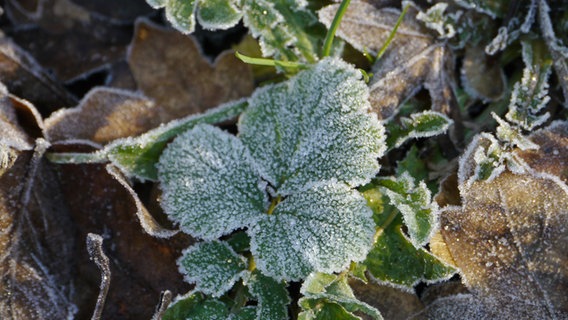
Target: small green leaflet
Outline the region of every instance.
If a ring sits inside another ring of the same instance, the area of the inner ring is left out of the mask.
[[[207,297],[200,293],[190,293],[189,295],[174,302],[166,311],[162,319],[165,320],[201,320],[205,319],[212,320],[224,320],[228,318],[229,314],[227,305],[219,300]]]
[[[432,200],[430,191],[422,180],[417,185],[413,178],[407,172],[403,172],[398,178],[385,178],[377,179],[376,183],[390,200],[391,202],[402,214],[405,225],[407,226],[411,241],[417,249],[428,243],[431,237],[438,227],[438,221],[439,209],[437,203]]]
[[[438,112],[428,110],[418,113],[410,114],[410,118],[402,117],[400,120],[401,124],[399,125],[393,122],[387,123],[387,128],[390,134],[387,139],[388,148],[398,147],[411,138],[417,138],[430,137],[444,133],[453,122],[453,121],[443,114]]]
[[[211,30],[227,29],[236,25],[241,19],[254,37],[259,38],[262,51],[264,56],[273,56],[282,60],[315,62],[317,58],[316,49],[321,46],[315,44],[320,40],[310,34],[307,30],[314,27],[317,22],[315,15],[306,8],[306,2],[299,0],[199,0],[146,0],[154,8],[165,8],[167,18],[175,28],[184,33],[193,33],[196,19],[203,28]]]
[[[376,281],[388,283],[407,290],[412,290],[413,286],[420,281],[435,282],[444,280],[452,276],[456,270],[442,262],[422,248],[416,247],[401,231],[403,220],[397,209],[393,206],[377,200],[377,191],[385,188],[365,186],[363,193],[374,213],[376,222],[379,228],[373,248],[369,253],[365,261],[361,263]],[[391,188],[402,190],[402,186],[393,181]]]
[[[234,284],[238,280],[246,273],[247,265],[245,258],[234,252],[226,243],[219,241],[213,241],[199,243],[185,250],[182,257],[178,261],[178,265],[181,273],[185,275],[185,280],[189,283],[196,283],[195,290],[215,297],[219,297],[229,290]]]
[[[291,301],[285,286],[283,282],[279,282],[258,272],[254,272],[248,281],[249,293],[258,301],[256,319],[271,320],[284,320],[288,319],[288,305]]]
[[[374,231],[371,212],[362,196],[353,188],[370,181],[380,169],[377,160],[384,151],[384,130],[374,114],[369,113],[368,90],[356,69],[337,59],[327,58],[285,82],[260,88],[249,100],[249,108],[241,115],[238,138],[208,125],[200,125],[178,137],[166,148],[158,163],[159,177],[163,193],[162,206],[171,219],[180,225],[183,231],[197,237],[211,240],[243,228],[250,237],[250,249],[259,270],[264,274],[277,280],[301,280],[313,271],[336,272],[348,266],[350,262],[363,260],[371,246]]]
[[[363,263],[375,280],[392,284],[409,291],[420,281],[425,281],[430,283],[437,282],[450,278],[457,270],[443,263],[427,251],[421,248],[417,249],[404,235],[401,230],[402,224],[402,219],[396,218],[382,233],[378,238],[374,246]]]
[[[383,319],[379,311],[367,304],[358,300],[354,295],[347,281],[347,277],[321,273],[313,273],[306,279],[301,288],[301,292],[304,296],[298,302],[304,311],[299,315],[299,319],[334,319],[338,320],[357,319],[362,319],[352,313],[357,312],[366,314],[372,319]]]
[[[163,150],[171,139],[201,123],[218,123],[235,117],[245,110],[248,105],[246,100],[237,100],[219,106],[201,114],[193,115],[174,121],[147,132],[137,137],[131,137],[122,139],[118,139],[107,145],[101,150],[91,154],[75,153],[56,153],[48,154],[49,160],[55,163],[85,163],[104,162],[109,160],[127,176],[131,177],[135,177],[143,181],[148,180],[154,181],[158,179],[157,174],[156,164]]]

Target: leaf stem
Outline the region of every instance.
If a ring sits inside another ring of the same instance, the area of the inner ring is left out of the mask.
[[[335,34],[338,27],[344,14],[349,6],[350,0],[342,0],[342,1],[337,11],[328,31],[325,40],[322,54],[324,58],[325,57],[329,56],[331,52],[331,49]]]
[[[287,68],[301,69],[306,67],[303,63],[279,60],[263,58],[258,58],[247,56],[242,54],[237,51],[235,54],[237,58],[244,62],[248,64],[266,66],[278,67]]]
[[[398,28],[400,25],[410,6],[410,4],[407,4],[403,9],[403,10],[396,23],[387,40],[378,53],[376,58],[375,61],[379,60],[384,54],[388,47],[392,41],[396,33]]]
[[[97,152],[93,153],[46,153],[46,158],[54,163],[63,164],[88,163],[103,163],[108,161],[106,154],[103,152]]]
[[[282,198],[279,194],[277,197],[272,200],[268,209],[267,212],[268,215],[271,215],[275,209],[276,206],[281,202]]]

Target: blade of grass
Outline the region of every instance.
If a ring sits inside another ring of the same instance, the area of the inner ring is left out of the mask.
[[[378,53],[376,58],[375,61],[379,60],[384,54],[388,47],[392,41],[400,25],[410,6],[410,4],[407,4],[403,9],[403,10],[396,23],[387,40]]]
[[[329,56],[331,52],[331,49],[335,34],[338,27],[344,14],[349,6],[350,0],[343,0],[340,5],[337,11],[329,29],[326,35],[322,54],[324,58],[325,57]]]

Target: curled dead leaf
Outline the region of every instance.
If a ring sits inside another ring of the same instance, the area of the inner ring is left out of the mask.
[[[443,209],[440,220],[443,239],[471,294],[443,298],[430,305],[422,315],[439,319],[450,319],[459,311],[460,316],[497,319],[563,319],[568,317],[568,266],[568,187],[559,177],[526,166],[523,173],[504,172],[490,181],[476,181],[471,179],[473,164],[472,150],[488,142],[482,136],[473,142],[461,163],[459,183],[463,206],[449,206]],[[542,131],[532,138],[544,138],[544,143],[550,143],[554,134]],[[546,153],[531,154],[533,162],[549,162]],[[550,167],[559,166],[565,170],[567,163],[559,164],[560,160],[552,158]],[[561,126],[557,124],[550,129],[556,132]],[[540,167],[547,168],[548,164]]]
[[[169,117],[167,120],[178,118],[191,114],[201,112],[225,102],[250,95],[253,89],[253,77],[249,66],[237,59],[232,52],[223,52],[212,64],[204,58],[202,53],[193,37],[184,35],[172,29],[163,28],[143,19],[139,19],[136,24],[135,35],[129,51],[128,61],[139,89],[147,96],[155,100],[156,104],[162,108]]]

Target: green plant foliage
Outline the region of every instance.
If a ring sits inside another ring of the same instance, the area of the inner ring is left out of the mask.
[[[406,171],[396,178],[389,179],[385,178],[377,179],[376,182],[384,193],[390,200],[391,204],[395,206],[401,213],[412,243],[417,249],[428,243],[433,234],[437,229],[439,209],[435,201],[432,201],[431,194],[425,183],[421,181],[417,184]]]
[[[185,275],[185,280],[190,283],[196,283],[195,290],[217,297],[221,296],[233,286],[235,282],[241,278],[245,273],[247,268],[247,263],[244,258],[233,251],[226,243],[218,241],[212,241],[210,242],[203,242],[193,246],[185,250],[182,257],[178,261],[178,265],[181,273]]]
[[[273,56],[278,59],[294,61],[300,60],[314,62],[318,59],[316,49],[321,41],[317,36],[311,35],[309,29],[313,29],[317,21],[314,14],[306,8],[306,1],[296,0],[279,0],[275,1],[259,0],[169,0],[165,1],[147,0],[155,8],[165,7],[167,18],[175,28],[184,33],[193,33],[195,26],[196,17],[202,27],[212,30],[227,29],[236,25],[242,18],[245,26],[249,28],[251,34],[260,41],[263,56]]]
[[[366,270],[374,279],[384,283],[388,283],[410,291],[414,285],[420,281],[435,282],[449,278],[456,270],[440,261],[423,248],[418,247],[405,236],[402,231],[403,219],[395,206],[391,205],[380,199],[382,190],[392,192],[383,187],[367,185],[362,193],[374,213],[374,218],[378,227],[373,248],[369,253],[365,261],[361,263]],[[405,186],[403,182],[388,181],[385,179],[386,184],[393,190],[398,190],[403,195]]]
[[[551,70],[551,65],[552,61],[544,56],[543,44],[535,43],[522,42],[523,51],[523,59],[525,66],[522,79],[514,85],[510,101],[508,113],[506,115],[506,119],[520,128],[529,131],[543,124],[550,117],[550,113],[541,113],[550,100],[548,93],[548,80]]]
[[[384,152],[383,128],[375,117],[368,113],[368,90],[356,69],[336,59],[327,58],[286,82],[259,89],[248,102],[249,107],[240,118],[238,138],[207,125],[199,126],[175,139],[165,150],[158,165],[160,181],[163,192],[162,206],[171,219],[180,224],[183,231],[197,237],[211,240],[239,229],[245,229],[250,238],[250,249],[259,271],[277,280],[301,280],[313,271],[336,272],[348,266],[350,262],[363,260],[371,245],[373,230],[371,211],[359,193],[352,188],[369,181],[379,169],[376,159]]]
[[[288,319],[288,309],[287,307],[291,300],[284,284],[262,274],[258,272],[254,272],[248,281],[248,285],[250,293],[258,302],[257,306],[256,319],[277,320]]]
[[[174,137],[192,128],[196,125],[202,123],[218,123],[233,118],[245,110],[248,105],[245,101],[241,100],[225,104],[201,114],[191,116],[178,120],[173,121],[163,126],[157,128],[137,137],[133,138],[118,139],[108,145],[95,156],[108,158],[113,164],[120,168],[122,172],[129,176],[133,176],[142,180],[157,180],[157,173],[156,164],[162,152],[169,141]]]
[[[390,134],[387,139],[387,144],[391,147],[398,147],[408,140],[414,138],[418,138],[429,137],[441,134],[445,132],[453,122],[453,121],[443,114],[438,112],[428,110],[418,113],[410,114],[410,118],[404,117],[400,119],[401,124],[397,125],[396,123],[392,122],[387,125],[387,128]]]
[[[402,232],[402,219],[398,218],[390,224],[378,238],[374,246],[363,263],[367,267],[367,271],[372,275],[375,280],[392,284],[410,291],[419,281],[434,282],[438,282],[447,279],[453,275],[457,270],[443,263],[424,249],[417,249],[405,236]]]
[[[188,297],[183,297],[175,302],[168,308],[163,316],[162,320],[178,320],[182,319],[187,320],[220,319],[227,319],[229,315],[227,305],[219,300],[207,297],[200,293],[191,293]]]
[[[355,319],[362,319],[353,313],[355,312],[366,314],[371,319],[382,319],[380,312],[371,306],[358,300],[354,295],[348,283],[346,275],[335,275],[320,273],[314,273],[307,278],[302,286],[301,293],[305,296],[299,300],[299,304],[304,311],[299,315],[299,319],[336,319],[340,320]]]

